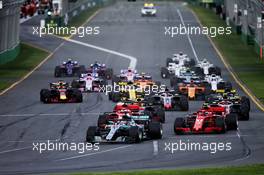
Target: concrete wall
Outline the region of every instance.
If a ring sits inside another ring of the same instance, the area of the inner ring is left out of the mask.
[[[19,26],[20,10],[20,6],[23,1],[21,0],[3,0],[3,9],[0,9],[0,60],[0,64],[7,62],[15,58],[18,53],[19,45]]]

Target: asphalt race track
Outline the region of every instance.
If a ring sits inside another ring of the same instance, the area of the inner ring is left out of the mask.
[[[112,110],[114,103],[108,101],[107,95],[94,93],[85,95],[83,104],[42,104],[39,100],[39,92],[41,88],[48,87],[48,83],[56,80],[53,75],[55,66],[68,58],[74,58],[81,64],[89,65],[97,60],[114,69],[115,73],[119,73],[120,69],[127,68],[130,63],[129,59],[83,45],[67,41],[57,49],[52,57],[28,78],[0,98],[0,174],[28,174],[85,171],[116,171],[140,169],[178,168],[191,167],[202,167],[259,163],[264,161],[264,141],[263,137],[264,129],[263,125],[264,119],[264,113],[257,109],[253,102],[249,121],[239,121],[239,131],[229,131],[225,134],[213,135],[193,135],[175,136],[173,129],[173,124],[176,117],[184,116],[187,112],[166,112],[166,122],[163,126],[164,133],[162,140],[158,140],[158,152],[154,141],[148,141],[138,144],[102,144],[99,151],[90,151],[83,154],[72,151],[47,151],[41,154],[33,150],[32,142],[43,142],[50,140],[64,142],[84,142],[87,126],[96,124],[99,113]],[[141,72],[146,72],[151,74],[155,80],[168,84],[168,80],[162,80],[160,76],[160,67],[165,65],[165,58],[175,53],[182,51],[191,57],[196,58],[187,36],[183,35],[172,38],[164,34],[164,26],[179,26],[182,22],[180,15],[183,17],[184,23],[196,26],[198,23],[190,11],[180,2],[157,2],[158,10],[157,17],[141,17],[140,10],[143,4],[142,2],[118,2],[117,4],[104,8],[90,21],[89,26],[100,26],[101,33],[97,36],[88,36],[83,38],[73,37],[74,40],[111,50],[137,58],[136,68]],[[213,154],[208,151],[177,151],[173,153],[165,150],[165,143],[176,143],[180,141],[185,142],[212,143],[216,142],[231,143],[232,150],[228,151],[219,151]],[[199,59],[208,58],[212,63],[221,66],[225,79],[232,80],[206,36],[196,35],[191,35],[190,38]],[[53,37],[38,38],[30,36],[28,31],[22,35],[22,39],[29,42],[52,51],[63,41]],[[202,102],[190,102],[190,111],[195,111],[201,106]],[[21,25],[23,29],[29,29],[32,19]],[[73,78],[65,78],[70,82]],[[234,87],[239,88],[234,82]]]

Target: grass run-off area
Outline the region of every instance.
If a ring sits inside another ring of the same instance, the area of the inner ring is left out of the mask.
[[[192,169],[186,170],[153,170],[137,171],[123,172],[103,173],[80,173],[70,174],[73,175],[263,175],[264,169],[264,165],[260,164],[260,165],[241,166],[235,167],[215,168]]]
[[[259,99],[264,103],[264,61],[260,60],[259,56],[255,52],[253,46],[248,45],[242,41],[241,37],[234,32],[230,35],[219,35],[212,39],[226,60],[231,66],[240,79],[255,95]],[[221,26],[226,27],[226,23],[218,16],[212,10],[208,9],[198,6],[189,6],[196,14],[200,20],[203,26],[210,27],[219,27]]]
[[[21,44],[21,50],[19,54],[16,59],[12,61],[2,65],[0,65],[0,91],[1,91],[10,86],[10,85],[24,76],[29,72],[35,68],[39,63],[47,57],[49,53],[45,51],[30,46],[26,44]]]

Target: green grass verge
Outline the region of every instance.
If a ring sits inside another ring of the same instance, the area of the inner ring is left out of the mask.
[[[199,169],[179,170],[155,170],[139,171],[123,172],[103,173],[76,173],[71,175],[262,175],[264,171],[264,167],[263,163],[258,165],[242,166],[233,167],[219,168],[207,168]]]
[[[230,35],[223,35],[212,38],[213,41],[234,70],[242,81],[247,87],[251,89],[254,94],[264,103],[264,66],[263,61],[261,62],[258,55],[254,50],[253,46],[248,45],[241,41],[241,36],[234,32]],[[216,15],[212,10],[208,9],[198,6],[192,6],[188,6],[196,13],[201,22],[203,26],[211,27],[215,27],[226,26],[225,22]]]
[[[16,59],[12,61],[2,65],[0,65],[0,91],[1,91],[8,87],[13,83],[24,76],[33,69],[43,60],[47,57],[49,53],[39,49],[30,46],[26,44],[21,44],[21,50],[19,54]]]

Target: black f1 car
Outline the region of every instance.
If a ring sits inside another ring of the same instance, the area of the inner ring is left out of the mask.
[[[103,92],[106,90],[104,89],[107,84],[107,80],[100,78],[99,78],[97,73],[93,73],[93,74],[88,73],[86,74],[81,74],[81,77],[77,80],[73,80],[71,86],[78,89],[82,92]]]
[[[207,105],[219,105],[224,107],[228,109],[230,112],[235,113],[238,115],[238,119],[241,120],[249,120],[250,104],[250,99],[244,96],[239,96],[236,92],[232,91],[227,92],[221,93],[218,90],[218,93],[214,94],[212,94],[206,97],[206,101],[205,102],[209,104]]]
[[[153,95],[151,95],[147,97],[147,101],[150,103],[156,104],[158,103],[162,105],[165,110],[170,111],[188,111],[189,109],[189,104],[188,100],[186,96],[177,94],[173,91],[170,91],[166,90],[165,92],[161,92]]]
[[[161,139],[163,131],[162,130],[162,124],[158,122],[152,122],[147,115],[143,115],[131,116],[127,114],[125,114],[120,118],[114,117],[110,118],[110,117],[105,120],[105,123],[100,123],[100,126],[90,126],[87,131],[86,136],[86,141],[91,143],[98,142],[121,142],[134,143],[138,143],[146,139]]]
[[[101,64],[97,62],[94,62],[96,63],[89,65],[91,66],[87,69],[87,73],[97,73],[99,77],[101,77],[105,79],[112,79],[113,75],[113,69],[111,68],[107,68],[105,64]]]
[[[77,61],[72,61],[70,58],[69,60],[62,63],[62,65],[56,66],[55,69],[54,76],[56,77],[71,76],[69,77],[76,76],[80,76],[82,72],[83,74],[85,71],[85,66],[83,65],[79,65]]]
[[[40,92],[40,101],[44,103],[81,103],[83,100],[82,92],[77,89],[70,88],[68,83],[67,83],[63,81],[59,81],[55,83],[50,83],[50,89],[42,89]]]

